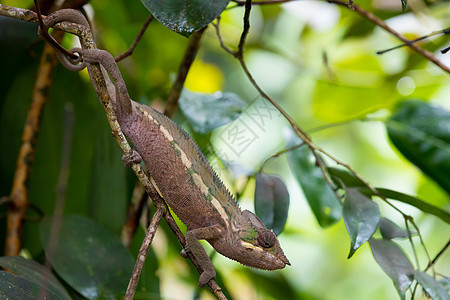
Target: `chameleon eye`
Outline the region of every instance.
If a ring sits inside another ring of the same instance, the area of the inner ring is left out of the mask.
[[[264,231],[260,234],[259,235],[257,240],[259,245],[262,247],[266,248],[270,248],[275,244],[276,238],[275,234],[271,231],[267,230],[265,231]]]

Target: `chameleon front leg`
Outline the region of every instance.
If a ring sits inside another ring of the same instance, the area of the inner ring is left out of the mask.
[[[201,287],[208,283],[210,280],[215,278],[216,274],[214,267],[212,263],[205,250],[198,240],[205,240],[221,238],[223,235],[223,233],[219,226],[210,226],[191,230],[187,231],[185,236],[186,242],[185,248],[181,253],[183,257],[187,257],[186,252],[191,252],[196,259],[203,271],[200,276],[199,281],[199,286]]]

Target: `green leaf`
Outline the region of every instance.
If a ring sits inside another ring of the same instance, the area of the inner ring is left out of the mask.
[[[154,15],[157,20],[170,29],[184,36],[188,36],[194,32],[199,30],[207,25],[219,16],[229,3],[229,0],[217,0],[213,1],[193,0],[141,0],[145,7]]]
[[[241,99],[236,95],[231,93],[225,93],[217,92],[213,94],[206,94],[189,92],[187,89],[184,89],[180,98],[179,103],[180,109],[192,125],[194,130],[199,133],[204,134],[208,133],[216,128],[227,124],[238,118],[246,105],[246,102]]]
[[[381,234],[382,235],[384,239],[403,238],[405,238],[409,236],[409,234],[408,230],[403,229],[390,220],[386,218],[381,218],[381,221],[379,226]],[[415,232],[411,232],[411,234],[415,234]]]
[[[328,167],[327,169],[329,173],[332,177],[334,179],[340,179],[338,180],[334,180],[334,181],[340,188],[344,188],[344,186],[349,188],[352,187],[364,187],[365,185],[364,183],[348,171],[344,170],[344,169],[332,167]],[[344,185],[341,184],[343,183]]]
[[[92,220],[84,217],[71,215],[63,217],[57,246],[52,257],[48,257],[54,269],[68,284],[85,297],[89,299],[106,298],[118,298],[124,295],[134,265],[134,261],[128,251],[121,243],[118,237],[112,234],[107,230]],[[42,244],[48,245],[51,223],[51,219],[47,218],[41,222],[40,228]],[[45,246],[46,253],[50,250]]]
[[[423,201],[416,197],[399,192],[388,189],[382,188],[377,188],[378,191],[387,198],[393,199],[401,202],[406,203],[415,207],[426,213],[434,215],[438,217],[444,221],[450,224],[450,213],[428,203]]]
[[[428,295],[434,300],[449,300],[450,298],[448,291],[442,284],[437,281],[432,277],[425,273],[424,272],[416,271],[415,274],[415,278],[417,281],[423,288]]]
[[[13,299],[30,300],[39,299],[40,291],[39,286],[30,281],[19,276],[5,271],[0,271],[0,299]],[[60,299],[51,293],[48,293],[46,299]]]
[[[401,103],[394,114],[386,123],[388,135],[392,142],[404,156],[439,184],[448,193],[450,193],[450,159],[450,111],[443,108],[420,101],[406,101]]]
[[[431,214],[440,218],[445,222],[450,224],[450,213],[428,203],[416,197],[396,191],[384,188],[375,188],[378,192],[387,198],[392,199],[408,204],[417,208],[425,213]],[[338,168],[329,167],[328,170],[334,181],[340,188],[349,187],[363,187],[359,190],[367,195],[376,196],[371,190],[366,187],[362,181],[361,181],[348,171]],[[343,187],[342,182],[344,185]]]
[[[338,221],[341,217],[342,206],[331,188],[327,183],[321,169],[316,164],[315,158],[310,149],[306,146],[288,152],[288,159],[292,170],[296,178],[302,189],[310,207],[314,214],[320,226],[325,227],[329,226]],[[291,130],[287,137],[287,146],[289,147],[300,144],[301,140],[294,136]]]
[[[277,236],[282,232],[286,222],[289,209],[289,193],[283,181],[278,176],[258,173],[255,178],[256,182],[255,191],[255,203],[254,201],[256,215],[260,218],[267,228],[272,229]]]
[[[405,293],[411,284],[414,278],[414,268],[407,257],[398,245],[389,240],[380,240],[371,238],[369,242],[373,255],[376,261],[387,275],[391,278],[398,293],[401,299],[405,299]]]
[[[407,0],[401,0],[402,8],[402,12],[405,12],[406,10],[407,4]]]
[[[349,259],[360,246],[370,239],[375,232],[381,219],[379,208],[377,204],[369,198],[363,194],[356,188],[350,188],[345,190],[345,197],[343,207],[343,215],[344,221],[351,239],[351,245],[348,257]]]
[[[70,297],[64,288],[51,272],[47,274],[47,271],[44,266],[32,260],[29,260],[19,256],[9,256],[5,257],[0,257],[0,266],[13,272],[21,277],[26,280],[38,286],[42,286],[46,281],[48,293],[59,299],[71,299]]]

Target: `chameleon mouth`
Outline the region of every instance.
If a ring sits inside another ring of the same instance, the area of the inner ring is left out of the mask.
[[[243,264],[247,265],[254,268],[265,270],[272,270],[281,269],[288,265],[290,266],[291,264],[280,248],[276,253],[265,252],[262,248],[255,246],[250,243],[246,242],[241,242],[242,246],[257,252],[260,258],[253,262],[243,262]]]
[[[290,262],[284,254],[285,253],[281,252],[278,258],[284,263],[287,265],[291,266],[291,263]]]

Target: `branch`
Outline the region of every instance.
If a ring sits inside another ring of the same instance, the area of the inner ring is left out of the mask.
[[[245,3],[245,9],[244,16],[243,20],[244,26],[239,43],[237,52],[235,54],[236,57],[243,57],[243,54],[245,42],[250,28],[250,23],[249,19],[252,6],[252,0],[246,0]]]
[[[148,197],[144,189],[140,183],[136,181],[133,193],[126,220],[122,228],[120,238],[122,243],[128,248],[130,247],[133,238],[136,232],[139,225],[139,222],[143,209]]]
[[[32,102],[27,117],[22,135],[22,144],[20,148],[11,192],[9,197],[11,201],[8,206],[5,251],[5,256],[15,256],[19,254],[21,248],[24,217],[29,204],[28,197],[28,190],[26,184],[29,179],[35,151],[36,138],[39,132],[40,118],[43,108],[48,98],[49,89],[52,83],[52,79],[53,71],[57,61],[54,51],[50,45],[46,44],[43,51],[37,73],[37,77],[32,94]],[[62,38],[61,31],[58,38]]]
[[[425,272],[435,264],[436,262],[442,255],[450,246],[450,239],[443,248],[438,252],[434,258],[427,266],[424,270],[423,272]]]
[[[138,253],[137,260],[130,279],[125,296],[125,300],[132,300],[137,287],[140,274],[144,265],[145,260],[146,260],[149,249],[161,219],[164,214],[164,207],[158,207],[147,230],[145,237],[143,241],[140,249]]]
[[[445,65],[439,60],[435,56],[434,54],[428,51],[421,48],[417,44],[412,43],[405,37],[390,27],[382,20],[376,16],[372,13],[365,10],[357,4],[352,4],[353,10],[354,10],[363,17],[390,33],[405,43],[411,48],[436,65],[446,72],[450,74],[450,68]],[[326,0],[327,2],[337,4],[343,6],[348,6],[348,3],[340,0]]]
[[[404,43],[388,49],[380,51],[375,52],[380,55],[393,50],[406,46],[410,45],[419,41],[424,40],[437,35],[444,34],[450,34],[450,28],[447,28],[442,30],[431,32],[430,34],[422,36],[413,40],[410,40]],[[446,50],[442,50],[441,52],[444,51]]]
[[[191,35],[189,42],[182,61],[179,67],[176,79],[173,85],[169,94],[165,109],[164,114],[171,119],[177,107],[179,98],[181,94],[187,75],[192,64],[197,54],[200,44],[201,39],[206,28],[206,27],[196,32]]]

